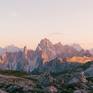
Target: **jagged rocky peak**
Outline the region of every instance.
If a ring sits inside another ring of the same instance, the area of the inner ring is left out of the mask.
[[[26,46],[25,45],[23,51],[26,56],[28,51]]]
[[[37,47],[36,52],[40,52],[41,54],[41,58],[43,59],[43,63],[48,62],[56,57],[56,53],[55,48],[51,41],[50,41],[46,38],[45,38],[41,40]]]
[[[51,51],[55,50],[54,46],[51,41],[50,41],[46,38],[45,38],[41,40],[37,47],[37,50],[42,50],[40,51],[45,50],[46,51],[51,50]]]
[[[4,51],[8,50],[6,51],[8,52],[17,52],[21,50],[22,49],[20,49],[14,45],[10,45],[4,48]]]
[[[53,48],[53,45],[51,41],[46,38],[45,38],[41,40],[38,46],[42,48],[42,49],[49,48]]]
[[[62,48],[63,46],[61,42],[59,42],[54,45],[56,48]]]
[[[61,42],[57,42],[59,43],[54,44],[55,49],[57,50],[61,50],[65,47],[64,46]]]
[[[83,49],[79,44],[73,43],[71,46],[78,51],[84,50]]]

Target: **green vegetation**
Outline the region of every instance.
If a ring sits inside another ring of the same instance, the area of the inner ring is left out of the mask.
[[[25,72],[16,71],[10,70],[0,70],[0,74],[5,75],[11,76],[24,77],[28,75],[30,75]]]

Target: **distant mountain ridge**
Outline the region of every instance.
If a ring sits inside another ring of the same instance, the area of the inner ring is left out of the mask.
[[[21,49],[13,45],[10,45],[4,48],[7,52],[17,52],[21,50]]]
[[[56,70],[56,65],[58,65],[59,66],[61,64],[61,65],[64,65],[62,63],[66,62],[65,63],[69,63],[69,62],[78,62],[78,63],[81,63],[82,62],[83,63],[83,62],[87,62],[87,61],[93,61],[93,58],[92,58],[93,54],[90,52],[90,50],[85,50],[83,48],[81,48],[81,46],[77,44],[73,44],[73,45],[64,45],[59,42],[59,43],[56,44],[53,44],[51,41],[46,38],[42,39],[40,42],[37,47],[36,50],[32,50],[30,49],[28,50],[26,46],[24,47],[24,49],[21,49],[13,45],[8,46],[2,49],[1,47],[0,52],[1,52],[0,61],[1,64],[0,64],[0,69],[2,67],[3,69],[9,69],[10,70],[26,71],[26,72],[32,72],[34,70],[41,67],[41,71],[43,67],[45,69],[48,65],[51,65],[52,67],[50,67]],[[56,60],[57,64],[55,63],[55,60]],[[57,61],[60,60],[58,63]],[[57,58],[58,60],[56,60]],[[54,60],[53,62],[52,60]],[[54,64],[56,64],[55,66]],[[53,66],[52,63],[53,63]],[[62,62],[60,63],[60,62]],[[67,60],[68,59],[68,60]],[[59,64],[59,65],[58,65]],[[59,68],[60,68],[60,67]],[[58,69],[58,68],[57,69]]]
[[[80,51],[83,51],[83,50],[86,51],[85,49],[83,49],[79,44],[73,43],[72,45],[64,45],[61,42],[58,42],[59,43],[53,44],[50,40],[47,39],[47,38],[45,38],[41,40],[36,49],[41,47],[42,49],[45,49],[47,47],[47,50],[48,48],[56,48],[54,49],[56,51],[55,49],[58,49],[59,48],[59,50],[62,50],[63,49],[64,50],[64,47],[66,49],[70,48],[71,49],[75,50],[75,51],[79,51],[80,52]],[[14,45],[9,45],[3,48],[0,47],[0,55],[3,51],[7,51],[7,52],[17,52],[17,51],[20,51],[20,50],[23,51],[23,48],[18,48],[17,46]],[[90,49],[88,50],[90,52],[90,54],[92,54],[93,55],[93,49]],[[32,49],[31,49],[32,50]],[[58,52],[58,51],[57,52]]]

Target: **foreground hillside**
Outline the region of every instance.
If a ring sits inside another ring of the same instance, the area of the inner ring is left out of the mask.
[[[7,70],[0,70],[0,88],[2,92],[0,92],[1,93],[93,93],[93,72],[92,74],[93,68],[93,62],[88,62],[85,64],[77,64],[79,65],[75,67],[74,68],[75,64],[73,64],[73,68],[71,67],[73,69],[68,69],[64,68],[64,71],[60,72],[62,73],[57,73],[57,72],[59,68],[55,68],[57,67],[53,68],[55,69],[51,68],[56,71],[52,73],[51,70],[45,70],[44,72],[38,73],[39,72],[35,73],[28,73],[15,71]],[[51,64],[50,65],[51,67]]]

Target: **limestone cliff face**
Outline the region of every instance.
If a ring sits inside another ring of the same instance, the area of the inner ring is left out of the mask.
[[[56,53],[54,45],[47,39],[46,38],[42,40],[41,41],[38,45],[36,51],[42,52],[41,53],[41,57],[43,61],[43,65],[45,62],[48,62],[56,57]]]
[[[72,62],[85,63],[91,61],[93,61],[93,57],[88,57],[86,56],[82,57],[76,56],[74,56],[70,58],[66,58],[66,61],[68,62]]]

